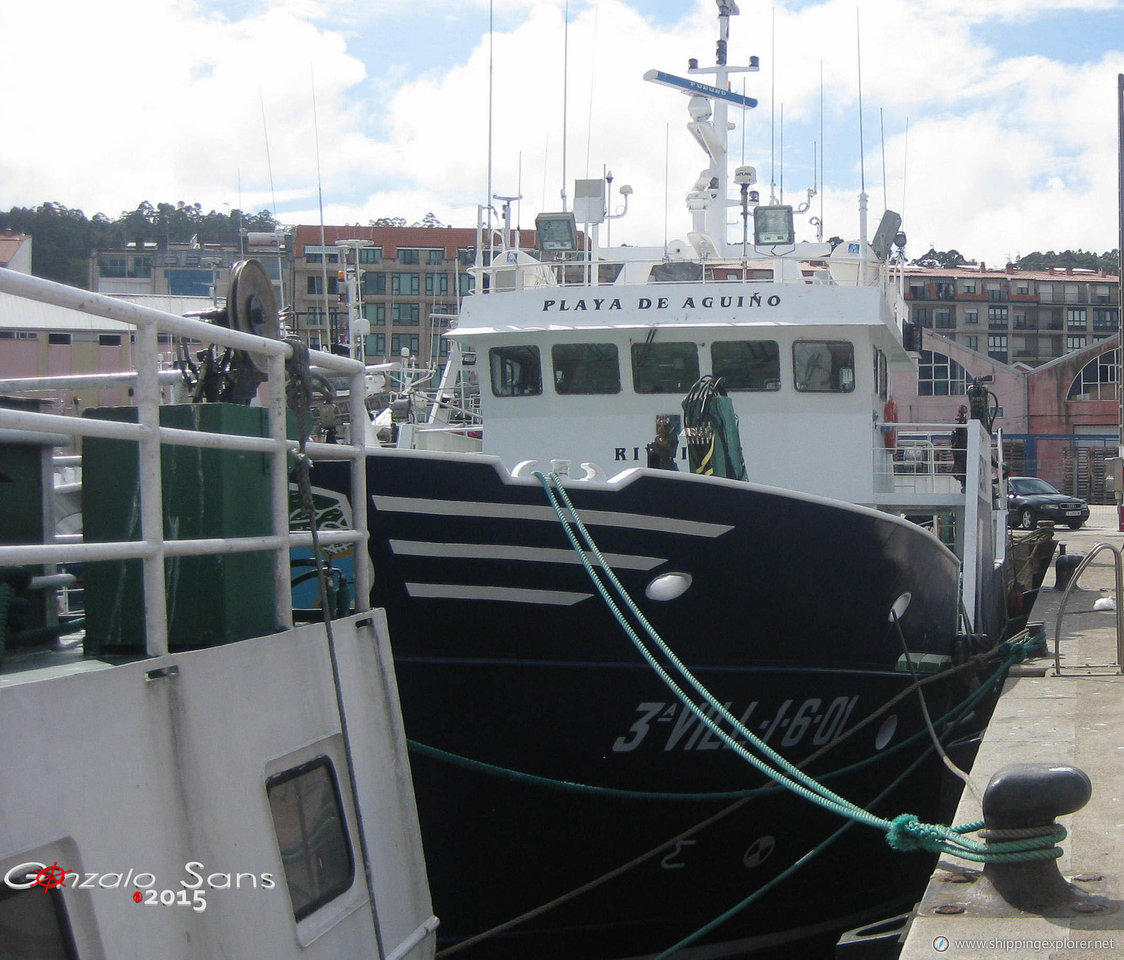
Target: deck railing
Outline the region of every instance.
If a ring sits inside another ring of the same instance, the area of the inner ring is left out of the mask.
[[[897,284],[901,270],[894,265],[870,259],[861,259],[858,255],[822,257],[801,260],[781,256],[763,258],[752,252],[748,261],[718,257],[701,259],[691,250],[673,252],[667,257],[637,255],[634,259],[620,259],[599,253],[592,258],[583,251],[555,260],[538,260],[523,252],[499,251],[489,265],[470,267],[468,271],[475,279],[475,292],[487,294],[516,290],[579,286],[601,286],[608,287],[641,284],[679,284],[690,282],[716,285],[779,282],[780,262],[789,265],[784,282],[810,284],[837,283],[854,286],[861,270],[865,272],[861,285],[887,287]]]
[[[272,550],[277,627],[292,626],[289,550],[294,546],[312,547],[312,533],[289,533],[289,456],[298,443],[286,439],[285,362],[293,353],[290,344],[186,318],[7,270],[0,270],[0,292],[125,323],[135,328],[135,369],[127,372],[134,390],[138,422],[130,423],[0,408],[0,429],[75,438],[98,437],[133,441],[138,444],[140,503],[140,540],[117,542],[63,542],[49,538],[38,544],[0,545],[0,565],[44,564],[137,558],[142,560],[147,655],[158,656],[168,653],[168,620],[164,584],[164,561],[170,557]],[[163,444],[213,449],[266,452],[272,458],[270,489],[271,535],[223,539],[164,539],[160,449]],[[160,426],[158,417],[162,398],[158,343],[160,332],[248,352],[267,377],[258,395],[268,410],[269,437],[213,433]],[[365,518],[366,496],[364,430],[353,430],[350,444],[308,444],[305,451],[312,459],[350,459],[353,528],[320,532],[320,544],[355,543],[356,609],[368,609],[365,585],[370,581]],[[313,351],[311,365],[327,373],[346,376],[350,382],[350,414],[353,423],[365,422],[363,363]],[[32,392],[51,388],[51,377],[3,381],[5,392]],[[121,375],[104,374],[104,386],[121,385]],[[102,376],[91,375],[82,379],[97,387]]]

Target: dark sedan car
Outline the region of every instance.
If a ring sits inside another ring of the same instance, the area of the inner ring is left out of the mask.
[[[1040,520],[1048,520],[1068,526],[1072,530],[1078,530],[1089,518],[1089,505],[1082,499],[1062,494],[1054,487],[1045,481],[1035,477],[1008,477],[1008,515],[1010,525],[1027,530],[1034,530]]]

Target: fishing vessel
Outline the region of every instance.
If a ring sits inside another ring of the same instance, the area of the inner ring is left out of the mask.
[[[687,127],[708,158],[687,194],[687,235],[655,247],[601,248],[596,233],[606,221],[605,181],[578,182],[574,210],[538,215],[535,250],[522,249],[515,235],[483,255],[493,233],[481,236],[475,286],[449,335],[480,385],[481,452],[461,452],[477,434],[465,425],[418,417],[404,442],[367,456],[374,603],[388,613],[442,950],[470,957],[609,958],[661,955],[676,944],[690,957],[734,956],[834,940],[841,931],[909,904],[932,867],[929,855],[896,853],[874,831],[854,826],[780,787],[739,755],[754,737],[864,809],[946,817],[937,737],[948,751],[983,728],[995,689],[986,656],[1020,625],[1006,605],[1001,445],[984,422],[898,423],[891,374],[912,367],[901,287],[900,218],[888,211],[868,239],[864,196],[855,238],[835,245],[798,239],[798,209],[756,202],[753,169],[739,166],[731,194],[726,138],[728,109],[750,109],[752,100],[729,91],[736,68],[726,57],[732,2],[719,0],[718,62],[679,77],[653,69],[644,77],[687,97]],[[681,665],[712,698],[693,705],[659,673]],[[340,488],[330,464],[313,471],[319,488]],[[727,240],[729,210],[744,215],[741,240]]]
[[[0,269],[6,310],[46,303],[117,321],[132,331],[136,369],[94,377],[9,381],[0,386],[0,417],[0,481],[6,504],[0,545],[0,955],[6,958],[235,957],[432,958],[436,923],[429,897],[385,618],[361,592],[328,623],[294,622],[290,597],[290,550],[360,552],[353,566],[366,581],[364,510],[317,530],[298,506],[304,532],[289,533],[289,461],[297,445],[286,438],[286,384],[302,367],[292,345],[280,342],[268,276],[253,262],[242,265],[230,309],[240,318],[226,327],[173,316]],[[230,358],[266,404],[171,402],[179,372],[160,378],[155,360],[168,337],[182,338],[213,359]],[[53,477],[57,453],[80,450],[83,534],[57,534]],[[39,391],[78,386],[133,394],[135,402],[64,416],[45,412]],[[363,489],[362,435],[356,445],[301,449],[301,457],[341,456]],[[334,375],[363,384],[362,365],[321,354],[312,361]],[[82,586],[83,602],[58,603],[58,594]]]

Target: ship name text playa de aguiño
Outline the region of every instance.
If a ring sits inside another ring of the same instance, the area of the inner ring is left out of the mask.
[[[754,294],[689,296],[675,299],[674,308],[671,297],[645,297],[631,298],[627,304],[619,297],[595,297],[544,299],[541,312],[616,311],[631,309],[641,310],[692,309],[736,309],[779,306],[781,299],[779,295],[774,294],[764,297],[759,292]]]

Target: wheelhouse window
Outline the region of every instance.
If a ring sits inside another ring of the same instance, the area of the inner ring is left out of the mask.
[[[699,364],[697,346],[693,343],[640,343],[632,345],[631,354],[634,387],[637,393],[667,393],[684,394],[699,378]]]
[[[575,344],[556,344],[551,348],[555,388],[558,394],[615,394],[620,392],[620,377],[617,345],[579,343]]]
[[[888,399],[889,376],[888,359],[883,351],[875,347],[873,350],[873,360],[875,372],[875,380],[879,398],[883,400]]]
[[[350,888],[354,878],[354,863],[335,774],[327,758],[322,757],[270,778],[267,783],[267,794],[295,919],[299,921]]]
[[[721,378],[726,389],[731,390],[762,391],[774,391],[780,389],[780,364],[778,344],[774,341],[763,340],[759,341],[736,341],[711,343],[712,370],[715,377]]]
[[[855,385],[855,368],[853,343],[845,341],[798,341],[793,344],[794,383],[798,392],[853,392]]]
[[[511,346],[491,348],[489,353],[492,387],[493,394],[498,397],[508,397],[542,394],[541,364],[539,350],[536,346]]]

